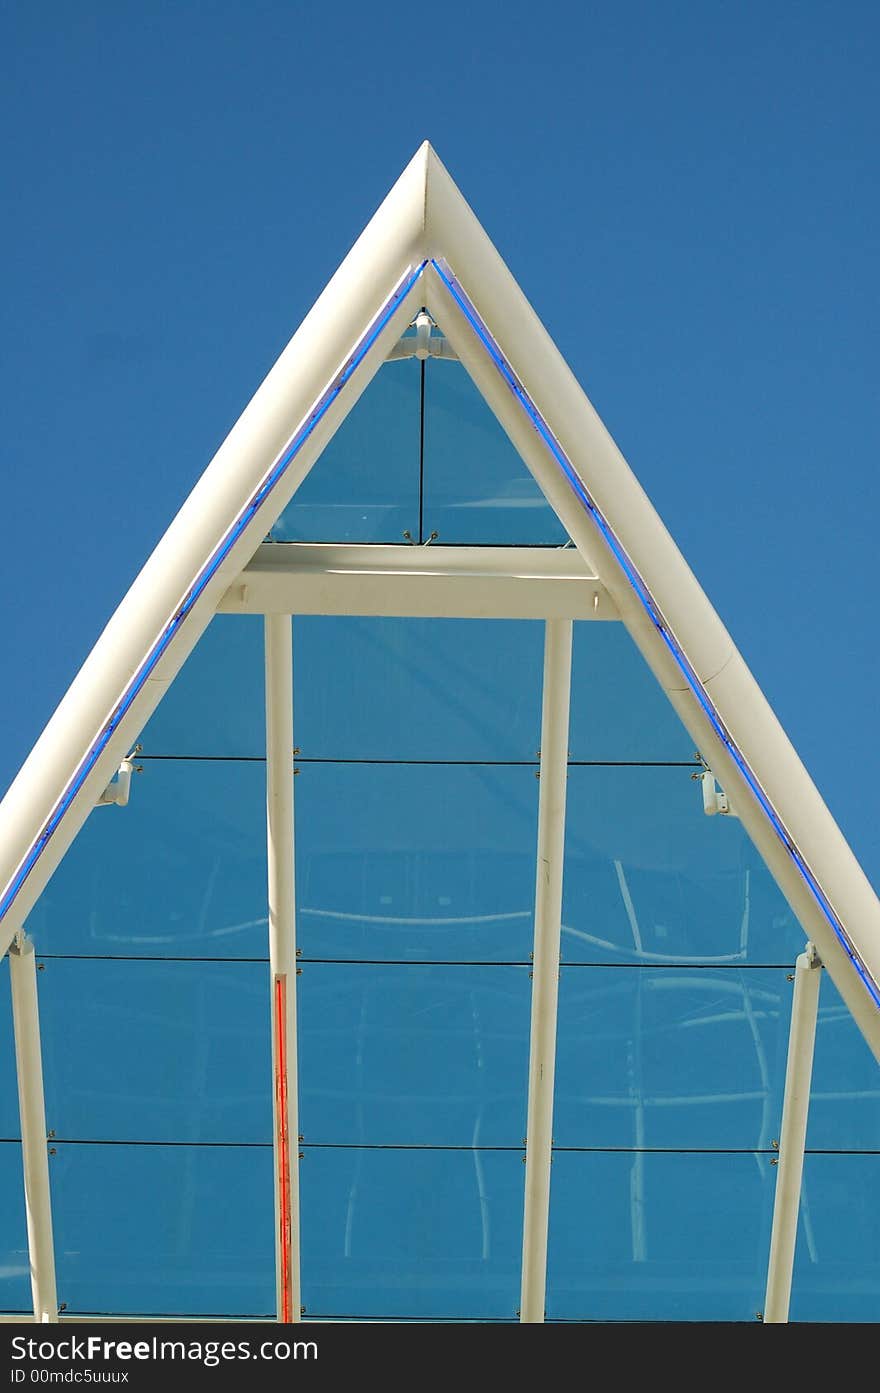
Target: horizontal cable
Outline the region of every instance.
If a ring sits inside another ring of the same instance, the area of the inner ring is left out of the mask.
[[[296,754],[298,764],[311,764],[448,767],[538,767],[539,759],[465,759],[306,756]],[[568,767],[627,768],[702,768],[701,762],[694,760],[586,760],[568,759]],[[265,764],[265,756],[255,755],[171,754],[139,754],[138,759],[174,762],[240,762]]]
[[[462,1144],[379,1142],[319,1142],[299,1141],[301,1150],[392,1151],[406,1151],[456,1153],[498,1153],[519,1154],[524,1151],[524,1144]],[[567,1146],[554,1145],[552,1151],[559,1154],[684,1155],[778,1155],[778,1148],[755,1147]],[[54,1146],[146,1147],[165,1148],[272,1150],[273,1141],[206,1141],[51,1137]],[[804,1155],[851,1156],[880,1156],[879,1148],[805,1148]],[[0,1144],[20,1145],[20,1138],[1,1137]]]
[[[667,961],[663,962],[562,960],[559,965],[564,968],[633,969],[648,971],[674,970],[679,972],[696,971],[748,971],[793,970],[794,964],[790,962],[739,962],[703,963]],[[532,960],[389,959],[302,957],[297,958],[298,965],[330,965],[430,967],[435,966],[466,967],[533,967]],[[49,953],[37,952],[38,961],[88,961],[237,964],[248,963],[268,963],[268,957],[199,956]]]

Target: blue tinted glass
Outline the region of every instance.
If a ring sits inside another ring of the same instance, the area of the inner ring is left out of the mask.
[[[250,957],[267,955],[265,769],[262,763],[149,759],[133,781],[128,807],[106,806],[95,808],[29,917],[28,928],[39,951],[115,955]]]
[[[277,540],[376,542],[400,542],[405,529],[418,533],[419,500],[420,406],[420,370],[416,359],[383,364],[272,529],[270,535]]]
[[[501,621],[301,617],[294,620],[295,740],[305,757],[409,759],[414,760],[534,760],[540,740],[543,624],[531,621]]]
[[[14,1066],[14,1044],[8,955],[5,955],[0,972],[0,1053],[7,1063],[0,1089],[0,1140],[19,1137],[20,1129],[17,1087]]]
[[[767,1149],[779,1135],[790,1012],[791,987],[783,969],[681,969],[565,967],[560,982],[554,1137],[559,1146],[744,1148]]]
[[[694,762],[694,743],[621,622],[578,622],[574,624],[569,748],[572,759],[605,762]]]
[[[876,1060],[827,972],[823,972],[819,998],[819,1008],[807,1142],[809,1148],[838,1150],[848,1148],[880,1151],[880,1078]]]
[[[265,755],[264,629],[262,616],[217,615],[211,623],[138,739],[146,755],[248,756],[261,758]]]
[[[270,1142],[272,1138],[268,968],[264,963],[117,962],[49,959],[39,979],[47,1123],[61,1139]]]
[[[435,530],[442,544],[564,544],[567,534],[504,431],[460,364],[435,360],[426,362],[424,452],[424,535]]]
[[[880,1219],[877,1204],[878,1155],[806,1155],[804,1168],[802,1196],[793,1277],[790,1316],[793,1321],[877,1322],[880,1305]]]
[[[275,1305],[272,1147],[58,1145],[51,1164],[58,1296],[70,1313],[270,1315]]]
[[[579,1153],[556,1152],[552,1164],[547,1309],[548,1318],[591,1320],[670,1320],[753,1321],[763,1305],[775,1169],[766,1157],[747,1154]]]
[[[801,929],[737,818],[704,815],[700,786],[687,768],[574,767],[569,770],[562,949],[566,961],[611,961],[793,964],[805,941]]]
[[[382,960],[526,961],[531,948],[534,895],[537,785],[532,768],[306,764],[296,781],[298,940],[306,958]]]
[[[305,963],[298,982],[299,1064],[302,1087],[300,1129],[307,1142],[412,1143],[450,1145],[520,1145],[524,1134],[530,1003],[530,984],[527,967],[404,966]]]
[[[303,1256],[303,1300],[308,1316],[399,1317],[492,1320],[514,1318],[519,1299],[524,1168],[519,1152],[416,1150],[318,1149],[306,1147],[300,1174]]]
[[[0,1146],[0,1310],[7,1312],[33,1312],[26,1227],[21,1148],[17,1141],[1,1141]]]

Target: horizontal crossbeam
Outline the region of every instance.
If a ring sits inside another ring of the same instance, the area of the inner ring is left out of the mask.
[[[592,574],[579,551],[569,547],[494,547],[312,544],[294,543],[263,543],[245,570],[219,601],[217,612],[515,619],[618,619],[617,610],[601,582]]]

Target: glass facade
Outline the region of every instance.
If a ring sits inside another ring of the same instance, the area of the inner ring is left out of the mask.
[[[540,622],[295,617],[293,622],[302,1300],[310,1317],[515,1321],[519,1307],[543,647]],[[218,616],[145,730],[129,806],[94,810],[26,925],[37,949],[59,1293],[69,1313],[271,1316],[274,1300],[263,641],[260,618]],[[547,1304],[548,1320],[754,1320],[763,1302],[791,1004],[791,972],[804,935],[737,820],[704,817],[693,746],[620,624],[575,624]],[[408,361],[384,365],[272,532],[273,539],[400,543],[563,545],[566,535],[457,363]],[[880,1137],[880,1093],[874,1061],[830,981],[823,985],[791,1316],[801,1320],[875,1320],[880,1298],[880,1235],[873,1202]],[[0,1097],[4,1309],[26,1311],[29,1297],[15,1078],[9,1069]],[[0,1023],[8,1060],[14,1052],[5,968]]]

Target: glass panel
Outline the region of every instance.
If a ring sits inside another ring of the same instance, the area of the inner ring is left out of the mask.
[[[525,1131],[525,1092],[528,1073],[530,986],[527,967],[393,966],[306,963],[298,982],[299,1060],[302,1094],[300,1129],[307,1142],[392,1144],[411,1143],[461,1146],[520,1145]]]
[[[572,685],[569,746],[572,759],[613,763],[642,762],[694,762],[694,743],[622,623],[577,621],[573,628]]]
[[[103,806],[94,810],[29,917],[28,927],[39,952],[158,956],[259,957],[267,955],[265,767],[262,763],[146,760],[143,773],[134,777],[128,807]]]
[[[790,1317],[793,1321],[831,1322],[877,1321],[880,1304],[880,1212],[877,1205],[878,1155],[808,1155],[805,1159],[799,1228],[796,1246]]]
[[[554,1136],[558,1146],[768,1149],[779,1133],[790,1014],[791,988],[782,969],[678,969],[565,967],[560,982]]]
[[[33,1313],[31,1290],[26,1225],[21,1148],[19,1142],[3,1140],[0,1144],[0,1310],[11,1313],[16,1312]]]
[[[4,956],[4,960],[0,969],[0,1055],[6,1062],[0,1089],[0,1140],[20,1137],[20,1125],[15,1067],[15,1056],[8,954]]]
[[[270,1318],[275,1302],[272,1147],[58,1145],[51,1167],[58,1295],[70,1314],[98,1313],[192,1315],[259,1315]]]
[[[141,1141],[272,1142],[268,972],[265,963],[112,962],[48,960],[40,977],[40,1010],[48,1126],[61,1138]]]
[[[472,767],[306,764],[296,781],[298,938],[305,959],[526,961],[532,946],[535,863],[537,786],[533,769]]]
[[[612,961],[792,964],[804,945],[804,933],[737,819],[704,815],[700,788],[686,768],[575,767],[569,770],[562,952],[566,961]]]
[[[427,361],[425,378],[424,489],[424,535],[435,530],[442,544],[564,544],[567,534],[523,462],[462,366],[453,362]]]
[[[477,761],[534,760],[540,742],[543,623],[531,621],[501,621],[301,617],[294,622],[295,737],[304,757]]]
[[[265,754],[264,629],[262,616],[236,615],[216,615],[139,737],[145,755],[187,755],[264,758]]]
[[[400,542],[406,528],[418,537],[420,432],[421,428],[419,363],[412,359],[383,364],[339,429],[269,534],[276,540],[375,542]]]
[[[587,1320],[670,1320],[753,1321],[764,1303],[771,1210],[776,1171],[765,1156],[729,1154],[556,1153],[552,1161],[547,1318]]]
[[[827,972],[823,972],[819,998],[819,1009],[807,1141],[808,1147],[819,1150],[859,1149],[880,1151],[880,1079],[877,1062]]]
[[[481,1320],[514,1318],[519,1298],[524,1169],[518,1152],[420,1150],[306,1149],[301,1168],[303,1263],[303,1301],[309,1316]]]

